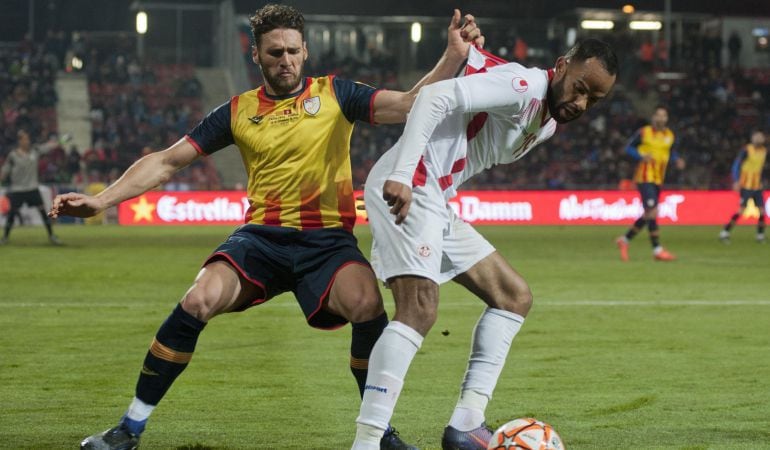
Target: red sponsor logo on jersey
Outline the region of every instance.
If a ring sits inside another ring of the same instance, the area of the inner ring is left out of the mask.
[[[524,79],[520,77],[514,77],[512,81],[512,86],[515,91],[521,93],[527,91],[528,87],[528,82]]]

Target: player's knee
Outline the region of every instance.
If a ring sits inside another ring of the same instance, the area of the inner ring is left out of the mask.
[[[505,301],[501,302],[498,308],[523,316],[527,315],[533,303],[533,294],[527,283],[521,279],[518,279],[513,282],[511,287],[508,291]]]
[[[182,299],[181,303],[184,310],[197,319],[202,321],[207,322],[218,313],[216,306],[216,301],[211,295],[207,294],[207,289],[198,282],[193,287],[189,289]]]
[[[523,316],[527,315],[533,303],[533,296],[531,291],[527,285],[526,291],[518,292],[514,298],[514,302],[510,311]]]
[[[380,296],[377,292],[361,292],[352,298],[350,303],[343,306],[345,319],[353,323],[357,323],[369,321],[378,317],[384,312],[384,308],[382,300]]]
[[[437,320],[438,306],[438,287],[433,281],[426,279],[412,279],[408,281],[408,285],[402,285],[397,289],[396,300],[396,315],[395,319],[405,323],[413,328],[425,337]]]

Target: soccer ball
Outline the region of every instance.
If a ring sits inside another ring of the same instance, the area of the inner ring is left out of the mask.
[[[520,418],[509,422],[498,428],[493,434],[488,445],[487,450],[564,450],[565,448],[560,437],[551,426],[543,422],[533,418]]]

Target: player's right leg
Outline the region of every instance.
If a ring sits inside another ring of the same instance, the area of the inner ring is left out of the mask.
[[[766,216],[764,210],[764,202],[763,197],[762,190],[753,190],[751,195],[752,195],[755,204],[759,210],[759,215],[757,223],[757,228],[756,241],[759,243],[766,243],[765,230],[765,224]]]
[[[438,300],[438,285],[435,281],[417,276],[406,275],[391,278],[388,283],[393,292],[396,308],[394,320],[389,323],[376,343],[369,358],[369,370],[359,415],[357,419],[357,433],[352,448],[356,450],[375,450],[381,448],[381,440],[388,427],[404,382],[407,371],[425,336],[436,320]]]
[[[6,244],[9,239],[10,232],[14,224],[14,221],[17,216],[19,216],[19,208],[21,207],[21,203],[17,193],[9,192],[7,195],[9,199],[10,209],[6,217],[6,221],[2,238],[0,238],[0,245]]]
[[[391,418],[407,372],[412,360],[420,347],[424,336],[435,322],[438,299],[438,275],[441,263],[442,232],[448,223],[447,208],[437,182],[413,190],[413,200],[409,215],[401,225],[396,225],[395,220],[381,194],[382,179],[376,179],[378,172],[375,167],[370,174],[365,193],[365,201],[373,236],[372,265],[379,279],[386,280],[393,291],[396,307],[395,316],[385,329],[375,345],[369,359],[369,368],[363,400],[357,421],[357,434],[352,448],[356,450],[380,449],[379,441],[385,432]]]
[[[228,261],[216,260],[206,265],[199,273],[194,283],[157,332],[147,353],[137,382],[135,396],[127,411],[116,427],[84,439],[81,443],[81,449],[129,449],[136,448],[149,416],[176,379],[186,367],[191,359],[199,336],[208,321],[218,314],[239,309],[254,299],[265,296],[261,288],[247,280]]]

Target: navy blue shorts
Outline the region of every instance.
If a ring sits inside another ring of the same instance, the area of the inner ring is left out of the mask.
[[[30,207],[40,207],[44,206],[43,200],[41,195],[39,189],[34,189],[29,191],[9,192],[6,194],[9,200],[11,209],[19,209],[25,204]]]
[[[656,184],[652,183],[639,183],[637,186],[639,192],[641,196],[643,206],[645,210],[651,209],[657,206],[659,202],[660,190],[660,186]]]
[[[304,231],[283,227],[248,224],[238,228],[213,252],[203,265],[218,260],[226,260],[239,271],[244,278],[261,288],[264,296],[255,299],[240,310],[265,302],[284,292],[293,292],[305,315],[309,325],[317,328],[332,329],[340,327],[347,323],[346,319],[323,310],[321,305],[328,295],[337,272],[348,264],[370,265],[357,246],[357,240],[353,234],[341,229],[323,229]]]
[[[747,205],[749,199],[753,199],[755,206],[764,212],[764,205],[763,192],[762,190],[758,190],[740,189],[740,207],[744,209]]]

